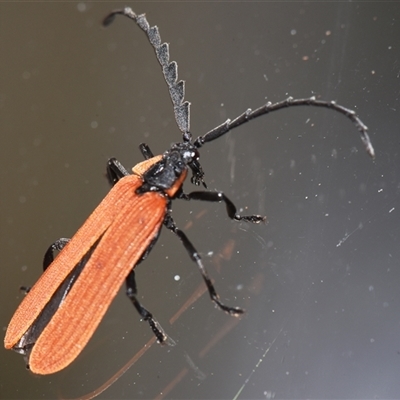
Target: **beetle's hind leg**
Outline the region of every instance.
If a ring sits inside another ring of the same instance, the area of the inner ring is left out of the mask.
[[[137,288],[134,269],[129,274],[126,279],[126,294],[131,301],[134,306],[143,319],[148,322],[151,328],[159,343],[165,343],[169,345],[174,345],[175,343],[165,332],[161,326],[158,322],[148,310],[144,307],[140,303],[136,296],[137,292]]]
[[[43,261],[43,271],[45,271],[49,265],[53,262],[54,258],[54,252],[57,251],[61,251],[66,245],[70,240],[69,238],[60,238],[50,245],[45,254]]]
[[[50,245],[46,252],[44,256],[43,263],[43,270],[44,272],[53,261],[54,259],[54,252],[57,251],[61,251],[70,240],[71,239],[65,238],[60,238]],[[22,291],[26,294],[30,291],[31,287],[25,286],[21,286],[20,289]]]
[[[159,343],[163,344],[165,343],[172,346],[176,344],[165,332],[159,323],[147,309],[143,307],[137,298],[137,288],[135,276],[134,268],[144,260],[146,259],[149,254],[156,243],[158,239],[160,231],[158,231],[147,248],[143,253],[141,257],[138,261],[136,265],[131,270],[126,279],[126,294],[131,301],[134,306],[143,319],[148,322],[151,328]]]

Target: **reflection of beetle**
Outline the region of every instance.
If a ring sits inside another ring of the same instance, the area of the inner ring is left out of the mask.
[[[151,313],[137,301],[134,269],[149,253],[158,238],[162,224],[178,236],[192,259],[197,265],[207,286],[211,298],[219,308],[232,315],[237,316],[243,313],[242,309],[227,306],[221,303],[198,253],[187,237],[176,225],[170,214],[172,199],[199,200],[225,203],[229,217],[237,222],[243,220],[258,224],[266,218],[258,215],[240,216],[232,202],[221,192],[198,191],[186,194],[181,189],[190,167],[192,174],[191,182],[206,187],[203,170],[199,162],[198,150],[203,144],[214,140],[236,127],[259,116],[284,108],[299,105],[307,105],[330,108],[343,114],[352,120],[360,132],[362,140],[369,154],[374,158],[374,151],[366,132],[367,128],[354,112],[332,102],[319,101],[314,98],[304,99],[288,99],[275,104],[267,104],[254,111],[248,110],[233,121],[229,120],[193,141],[189,129],[189,103],[184,100],[184,81],[177,81],[177,64],[169,61],[168,44],[162,44],[157,27],[150,27],[144,15],[136,16],[130,8],[112,12],[104,21],[104,25],[110,24],[117,13],[133,19],[146,34],[155,51],[169,89],[174,109],[175,118],[183,137],[182,143],[176,143],[162,155],[154,156],[147,145],[141,143],[140,148],[145,160],[134,167],[131,175],[116,159],[110,159],[107,168],[108,179],[114,187],[71,239],[60,239],[51,245],[44,257],[44,273],[29,292],[12,318],[5,337],[5,347],[16,351],[24,355],[31,370],[39,374],[50,374],[65,368],[76,358],[93,334],[124,280],[126,281],[127,295],[144,320],[148,321],[159,342],[171,342]],[[54,251],[60,252],[53,262]]]

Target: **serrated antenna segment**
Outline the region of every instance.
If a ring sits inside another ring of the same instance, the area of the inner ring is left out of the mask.
[[[190,102],[184,101],[185,85],[184,81],[177,81],[178,77],[177,64],[175,61],[169,62],[169,47],[167,43],[162,43],[157,25],[151,28],[144,14],[136,15],[129,6],[125,8],[112,11],[103,21],[104,26],[110,25],[114,19],[116,15],[123,15],[135,21],[140,28],[147,34],[149,40],[155,51],[158,60],[162,68],[164,78],[167,84],[173,105],[175,118],[178,126],[183,135],[183,141],[191,141],[190,126]]]
[[[182,104],[174,107],[175,118],[179,128],[182,132],[182,133],[186,133],[188,136],[183,136],[184,141],[189,140],[190,135],[189,133],[190,131],[190,103],[186,101]]]
[[[190,102],[184,101],[185,85],[184,81],[178,81],[178,67],[175,61],[169,62],[169,45],[166,43],[161,43],[161,39],[157,25],[151,28],[144,14],[135,17],[135,19],[140,28],[147,34],[149,40],[155,51],[158,60],[162,68],[164,78],[167,84],[174,109],[175,118],[178,126],[182,133],[188,133],[190,130]]]

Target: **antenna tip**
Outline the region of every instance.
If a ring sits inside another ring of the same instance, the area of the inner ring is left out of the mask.
[[[371,143],[368,143],[366,147],[366,150],[367,152],[374,161],[375,158],[375,151]]]
[[[103,19],[102,24],[105,27],[109,26],[114,20],[117,13],[117,12],[114,11],[110,13]]]

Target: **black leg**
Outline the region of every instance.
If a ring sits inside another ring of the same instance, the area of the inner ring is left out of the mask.
[[[54,252],[57,251],[61,251],[70,240],[69,238],[60,238],[51,245],[49,247],[45,254],[43,262],[43,271],[45,271],[49,265],[53,262],[54,258]]]
[[[117,159],[113,158],[112,158],[108,160],[107,165],[107,177],[109,181],[111,186],[114,186],[119,180],[125,176],[131,175],[130,174]]]
[[[154,155],[148,145],[144,143],[141,143],[139,146],[139,148],[145,160],[147,160],[154,157]]]
[[[206,269],[203,264],[200,256],[195,248],[184,233],[184,232],[179,229],[170,215],[167,215],[164,221],[165,226],[174,233],[175,233],[182,242],[184,246],[192,260],[196,263],[205,282],[209,292],[212,301],[221,309],[227,313],[234,316],[238,316],[244,313],[244,310],[236,307],[230,307],[223,304],[219,299],[219,297],[210,279]]]
[[[198,200],[212,202],[225,202],[227,213],[230,218],[236,221],[246,221],[254,223],[258,223],[263,222],[267,219],[265,216],[256,215],[244,216],[237,214],[237,210],[235,206],[231,200],[222,192],[215,192],[197,191],[186,194],[182,192],[177,196],[180,198],[186,200]]]
[[[151,313],[145,308],[141,305],[139,301],[136,297],[137,289],[134,269],[129,274],[126,279],[126,294],[131,301],[134,306],[143,319],[148,322],[159,343],[166,343],[170,345],[175,345],[174,341],[165,333],[160,324],[156,321]]]
[[[111,186],[113,186],[122,178],[126,176],[131,175],[122,164],[115,158],[110,158],[107,163],[107,178]],[[148,145],[144,143],[140,143],[139,148],[146,161],[154,156]]]
[[[52,244],[50,245],[45,254],[43,262],[43,270],[44,272],[53,261],[54,259],[54,252],[57,251],[61,251],[70,240],[71,239],[64,238],[60,238]],[[31,287],[24,286],[20,286],[20,290],[24,292],[26,295],[31,289]]]

